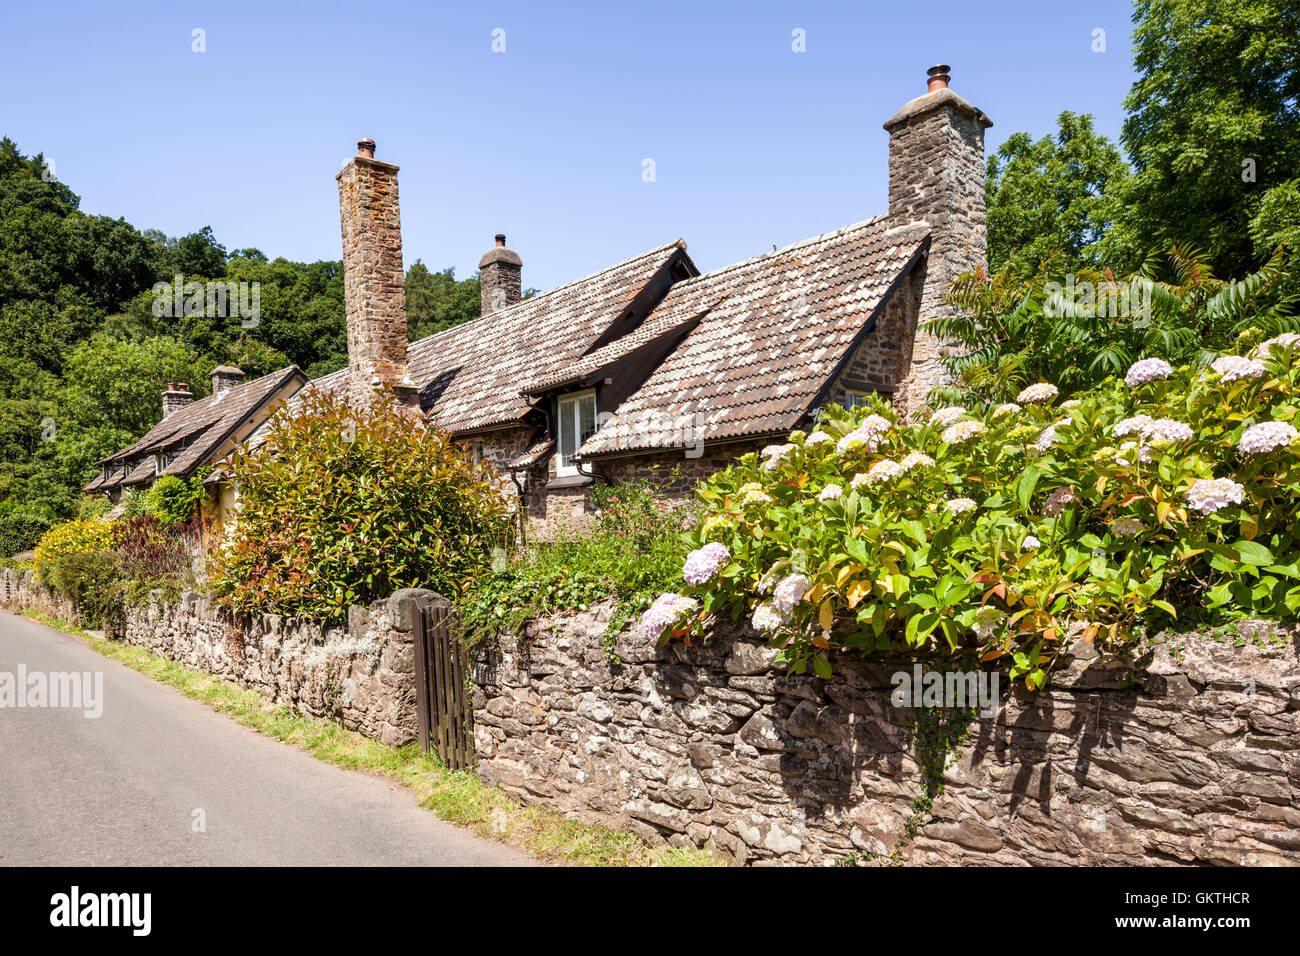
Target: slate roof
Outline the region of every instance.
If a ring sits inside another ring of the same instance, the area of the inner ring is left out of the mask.
[[[105,480],[102,474],[85,486],[87,491],[106,491],[116,486],[141,483],[155,477],[154,454],[168,454],[172,459],[162,473],[186,476],[220,450],[227,438],[248,418],[259,411],[275,395],[295,378],[305,382],[305,375],[294,365],[252,381],[233,386],[219,396],[198,399],[176,411],[155,426],[133,445],[101,460],[98,464],[115,466],[115,477]],[[124,464],[131,469],[124,477],[121,469]]]
[[[704,317],[618,410],[577,452],[580,458],[668,447],[679,430],[689,429],[690,440],[713,442],[762,436],[791,429],[813,401],[893,286],[928,242],[929,226],[920,222],[891,228],[889,217],[881,216],[709,273],[675,283],[645,323],[660,329]]]
[[[408,348],[408,373],[420,392],[421,404],[434,426],[451,434],[488,429],[519,421],[531,408],[520,386],[540,368],[564,367],[578,359],[632,303],[655,275],[679,257],[684,257],[685,243],[680,239],[641,254],[596,273],[463,324],[411,343]],[[330,390],[345,388],[346,368],[316,380],[314,386]]]

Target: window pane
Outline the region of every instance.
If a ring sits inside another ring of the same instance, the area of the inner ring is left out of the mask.
[[[558,408],[558,424],[559,464],[563,467],[568,467],[571,463],[573,453],[576,449],[575,438],[575,403],[571,400],[561,399]]]
[[[579,446],[594,434],[596,430],[596,403],[594,395],[587,395],[577,401],[579,413],[579,423],[580,437],[578,442]]]

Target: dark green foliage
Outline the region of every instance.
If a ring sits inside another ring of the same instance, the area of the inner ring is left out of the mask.
[[[52,518],[46,514],[23,509],[8,503],[8,507],[0,506],[0,558],[6,558],[18,553],[31,550],[39,539],[54,523]]]
[[[987,161],[986,183],[990,270],[996,272],[1008,267],[1014,275],[1032,276],[1042,260],[1053,259],[1064,269],[1100,265],[1098,244],[1116,215],[1114,192],[1128,176],[1128,166],[1110,141],[1094,132],[1092,116],[1064,112],[1058,118],[1058,134],[1033,141],[1027,133],[1013,133]]]
[[[313,378],[346,365],[345,312],[340,261],[297,263],[250,248],[227,252],[208,226],[180,238],[137,228],[123,220],[81,213],[77,196],[47,170],[43,156],[25,157],[10,139],[0,141],[0,500],[63,518],[74,512],[81,487],[94,475],[97,460],[134,442],[161,418],[159,394],[167,381],[187,381],[196,396],[206,395],[210,370],[221,363],[238,366],[252,379],[295,363]],[[234,309],[229,317],[154,315],[155,283],[173,284],[178,274],[184,280],[258,283],[258,321],[249,325]],[[478,280],[456,281],[449,270],[434,274],[418,263],[412,269],[413,308],[409,309],[412,335],[424,335],[478,315]]]
[[[173,475],[166,475],[159,478],[148,492],[148,511],[164,525],[178,524],[193,519],[206,495],[204,480],[211,471],[211,467],[204,467],[188,479]]]

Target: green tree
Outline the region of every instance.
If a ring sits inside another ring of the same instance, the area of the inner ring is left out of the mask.
[[[1119,150],[1107,138],[1094,132],[1092,117],[1066,111],[1059,114],[1057,134],[1034,141],[1026,132],[1012,134],[987,161],[986,182],[990,270],[995,272],[1009,266],[1016,275],[1031,276],[1042,261],[1053,257],[1065,268],[1100,264],[1097,245],[1115,216],[1114,190],[1130,175]]]
[[[1134,63],[1140,75],[1124,104],[1128,113],[1121,136],[1136,172],[1124,190],[1125,216],[1114,243],[1142,256],[1150,250],[1188,242],[1205,251],[1218,275],[1242,275],[1261,266],[1276,243],[1296,228],[1292,206],[1279,218],[1279,203],[1266,201],[1273,190],[1286,190],[1300,163],[1300,6],[1289,0],[1138,0],[1135,6]]]
[[[431,272],[418,258],[407,272],[405,283],[409,339],[413,341],[478,317],[480,313],[480,284],[477,277],[461,281],[455,279],[453,268],[449,267],[439,272]]]

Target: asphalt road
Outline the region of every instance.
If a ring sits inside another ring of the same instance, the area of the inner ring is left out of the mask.
[[[410,791],[377,777],[341,769],[243,727],[175,691],[93,651],[78,639],[0,610],[0,682],[6,672],[100,672],[103,676],[103,715],[88,719],[81,710],[0,706],[0,866],[27,865],[529,865],[529,857],[456,828],[418,806]],[[203,830],[194,828],[200,810]]]

